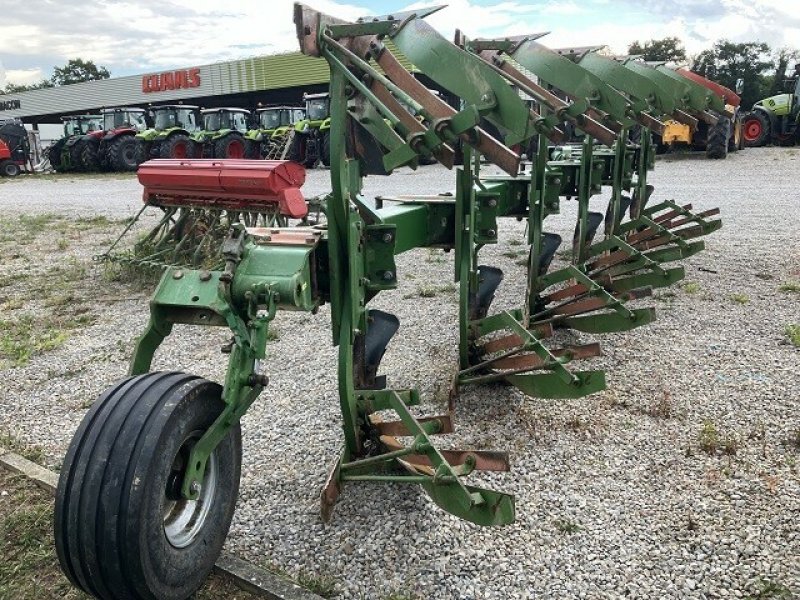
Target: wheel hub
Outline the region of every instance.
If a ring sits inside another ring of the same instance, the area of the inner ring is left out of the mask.
[[[185,443],[174,459],[171,473],[167,480],[163,513],[163,521],[165,537],[174,548],[183,548],[189,546],[196,538],[205,524],[216,495],[218,468],[217,464],[216,451],[210,455],[206,467],[203,482],[199,486],[199,494],[197,500],[188,500],[180,495],[180,489],[185,471],[186,459],[191,449],[189,444]]]

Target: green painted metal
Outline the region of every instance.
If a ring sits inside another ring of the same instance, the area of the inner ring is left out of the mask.
[[[514,497],[501,492],[467,485],[463,478],[478,470],[507,470],[506,460],[497,453],[440,450],[434,436],[452,430],[450,415],[418,417],[412,409],[423,401],[417,388],[392,389],[378,373],[381,355],[398,324],[395,316],[370,308],[373,297],[399,285],[395,255],[420,247],[454,250],[453,280],[458,283],[459,371],[454,379],[453,404],[461,386],[503,381],[525,394],[551,400],[582,397],[606,389],[605,372],[575,366],[601,352],[598,344],[560,345],[555,330],[564,329],[600,334],[628,330],[654,321],[654,309],[628,306],[628,301],[646,297],[653,287],[674,283],[684,276],[682,267],[664,268],[660,264],[697,251],[703,244],[689,241],[719,228],[714,211],[699,213],[670,201],[648,205],[647,171],[652,165],[652,148],[647,131],[639,144],[629,143],[626,126],[633,123],[630,98],[642,101],[644,85],[640,77],[620,77],[613,88],[571,60],[567,77],[588,103],[584,111],[600,110],[620,120],[620,133],[611,148],[599,145],[587,134],[579,145],[551,147],[528,106],[494,67],[478,56],[443,39],[414,13],[347,24],[298,5],[294,11],[302,48],[309,54],[323,56],[330,69],[331,192],[324,200],[325,227],[312,230],[279,229],[269,235],[232,226],[222,246],[219,266],[214,269],[167,268],[152,300],[150,322],[135,351],[131,373],[146,373],[159,346],[175,325],[191,324],[226,327],[232,332],[223,396],[226,408],[193,449],[181,488],[185,498],[195,498],[209,454],[269,383],[258,363],[266,356],[268,327],[284,310],[316,311],[323,302],[330,305],[332,342],[338,351],[337,379],[344,443],[322,495],[322,513],[327,519],[344,485],[393,482],[418,485],[445,511],[479,525],[503,525],[514,521]],[[374,207],[360,197],[365,174],[385,174],[401,164],[416,167],[420,158],[461,139],[464,161],[457,171],[454,196],[380,197]],[[503,273],[482,262],[485,247],[498,243],[498,223],[505,218],[527,220],[526,289],[516,308],[492,313],[492,298],[502,284]],[[376,37],[386,33],[421,71],[461,99],[460,109],[446,109],[417,87],[389,60],[381,72],[374,63],[393,51]],[[557,254],[563,240],[547,231],[548,217],[568,208],[576,213],[576,236],[568,259]],[[538,145],[527,172],[509,168],[520,159],[508,146],[535,138]],[[543,73],[564,64],[526,42],[520,46]],[[480,132],[481,116],[495,123],[502,131],[504,144]],[[503,165],[506,175],[481,176],[482,158]],[[386,101],[386,91],[424,116],[410,125],[401,103]],[[597,210],[603,190],[612,198],[600,215],[607,223],[601,228]],[[544,109],[558,123],[557,110]]]

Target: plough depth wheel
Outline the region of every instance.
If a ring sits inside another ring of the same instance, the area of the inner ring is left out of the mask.
[[[210,455],[197,501],[181,498],[180,487],[190,450],[223,410],[220,386],[195,376],[174,372],[149,374],[125,380],[105,392],[86,415],[70,445],[59,480],[55,508],[55,535],[57,552],[62,568],[74,585],[101,599],[133,598],[137,599],[182,600],[195,592],[209,574],[221,550],[231,522],[238,493],[241,458],[241,437],[238,422]]]

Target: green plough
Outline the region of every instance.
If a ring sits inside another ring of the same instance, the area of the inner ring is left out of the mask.
[[[424,21],[434,8],[345,22],[296,4],[295,21],[302,52],[326,59],[330,67],[330,146],[332,191],[324,201],[325,224],[294,227],[253,227],[234,221],[221,244],[218,269],[169,264],[152,300],[150,322],[134,353],[130,378],[111,387],[92,408],[72,441],[61,475],[56,504],[56,542],[62,566],[73,584],[101,598],[188,598],[209,572],[228,532],[238,489],[241,448],[239,420],[270,382],[261,371],[270,325],[285,310],[316,312],[322,303],[330,304],[332,342],[338,349],[338,396],[345,442],[321,494],[322,517],[328,520],[346,484],[390,482],[420,486],[441,509],[478,525],[506,525],[515,520],[513,496],[465,483],[475,471],[508,471],[505,452],[441,449],[435,435],[452,432],[451,414],[421,417],[414,408],[422,402],[418,389],[392,389],[380,363],[400,323],[397,316],[369,305],[378,293],[396,289],[400,277],[394,257],[420,247],[454,250],[454,280],[459,286],[459,364],[453,387],[451,411],[463,386],[502,381],[535,398],[578,398],[606,389],[605,372],[579,366],[581,361],[600,355],[600,343],[564,343],[563,329],[594,335],[628,330],[653,322],[656,312],[641,303],[653,290],[682,280],[685,271],[674,263],[703,249],[702,237],[720,227],[715,211],[696,212],[668,200],[652,204],[647,175],[655,159],[650,133],[664,127],[661,118],[697,108],[668,80],[656,82],[625,63],[594,55],[560,56],[525,36],[514,40],[469,40],[460,32],[453,44]],[[232,335],[222,350],[230,358],[223,387],[184,373],[150,373],[154,353],[176,325],[224,326]],[[360,197],[364,175],[384,175],[431,157],[452,168],[458,149],[463,156],[453,195],[381,196],[374,205]],[[481,261],[483,247],[498,243],[499,222],[506,217],[526,222],[526,291],[511,310],[491,310],[505,273]],[[577,216],[571,244],[547,228],[548,218],[575,201]],[[387,41],[458,104],[450,105],[417,80],[386,45]],[[164,191],[155,166],[149,186],[162,202],[190,202]],[[523,166],[519,148],[532,148],[528,166]],[[580,142],[568,142],[567,125],[579,132]],[[247,176],[241,168],[236,180],[244,186]],[[486,162],[498,167],[482,175]],[[293,216],[292,197],[283,202]]]

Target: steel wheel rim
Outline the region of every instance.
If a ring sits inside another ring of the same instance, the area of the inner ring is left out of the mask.
[[[762,127],[758,121],[751,121],[746,125],[745,132],[745,137],[748,141],[752,141],[756,139],[760,136]]]
[[[228,154],[229,158],[244,158],[244,144],[237,140],[230,143],[228,149]]]
[[[187,158],[187,144],[184,142],[180,142],[174,146],[174,158]]]
[[[197,537],[203,528],[210,513],[216,494],[218,475],[216,451],[210,455],[206,465],[204,477],[197,500],[189,500],[182,498],[175,500],[166,495],[163,513],[163,521],[165,537],[172,546],[179,549],[189,546]],[[176,459],[180,459],[180,451]]]

